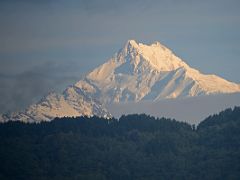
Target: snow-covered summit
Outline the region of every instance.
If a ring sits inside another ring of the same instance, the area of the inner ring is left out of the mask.
[[[170,71],[175,70],[181,67],[189,68],[189,66],[179,58],[173,54],[173,52],[169,49],[157,41],[150,45],[146,45],[141,43],[138,43],[134,40],[128,40],[123,49],[118,54],[124,57],[127,57],[126,59],[127,61],[129,56],[132,61],[136,61],[136,63],[140,62],[139,59],[143,59],[149,62],[153,68],[154,68],[159,71]]]
[[[81,87],[87,84],[92,89],[90,93],[99,98],[103,103],[134,101],[138,101],[146,99],[155,101],[167,98],[172,98],[203,95],[223,93],[229,93],[240,92],[240,88],[239,85],[225,80],[215,75],[206,75],[191,67],[178,57],[169,49],[160,43],[158,42],[148,45],[136,42],[135,40],[128,40],[126,44],[108,61],[91,72],[82,80],[75,84],[77,87]]]

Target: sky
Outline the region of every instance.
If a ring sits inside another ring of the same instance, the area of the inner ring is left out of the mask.
[[[129,38],[147,44],[158,41],[170,48],[174,53],[190,65],[204,73],[216,74],[228,80],[240,83],[240,58],[240,1],[235,0],[120,0],[43,0],[0,0],[0,113],[11,111],[21,110],[32,103],[37,101],[51,91],[61,92],[65,87],[74,83],[88,72],[106,61],[125,44]]]

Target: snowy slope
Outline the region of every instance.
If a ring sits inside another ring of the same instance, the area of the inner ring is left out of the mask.
[[[112,103],[148,101],[158,101],[164,99],[183,97],[193,97],[203,95],[230,93],[240,92],[240,85],[225,80],[215,75],[205,75],[187,65],[187,64],[166,47],[157,42],[150,45],[142,44],[130,39],[119,52],[115,54],[112,58],[102,65],[98,67],[88,74],[74,85],[69,87],[61,94],[51,93],[36,104],[32,105],[23,112],[18,112],[0,116],[0,121],[17,120],[29,122],[49,121],[55,117],[72,116],[80,116],[85,115],[90,116],[94,115],[106,117],[110,117],[110,115],[104,107],[104,106]]]
[[[117,53],[107,62],[91,72],[82,80],[75,84],[79,88],[87,87],[88,86],[90,94],[105,103],[134,101],[137,102],[143,100],[149,100],[156,101],[167,98],[188,97],[203,95],[240,92],[240,85],[225,80],[215,75],[206,75],[202,74],[197,70],[190,67],[182,60],[173,54],[173,52],[158,42],[148,45],[142,44],[130,39],[121,50]]]
[[[35,122],[48,121],[53,119],[56,117],[61,117],[92,116],[94,115],[102,117],[111,117],[111,116],[100,102],[99,102],[86,94],[80,89],[74,86],[70,86],[61,94],[51,93],[36,104],[32,105],[22,112],[16,112],[6,115],[0,115],[0,122],[5,122],[10,120],[17,121],[17,120],[25,122]]]

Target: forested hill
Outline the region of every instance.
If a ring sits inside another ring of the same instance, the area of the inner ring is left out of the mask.
[[[210,116],[205,120],[196,128],[188,124],[164,118],[158,119],[145,115],[134,115],[122,116],[119,120],[113,119],[108,120],[96,117],[89,118],[85,117],[56,119],[50,122],[44,122],[37,124],[28,124],[17,122],[11,122],[0,124],[0,179],[37,180],[42,180],[81,179],[85,180],[120,179],[130,180],[135,179],[139,180],[170,179],[227,179],[236,180],[240,178],[240,107],[232,109],[228,109],[216,115]]]

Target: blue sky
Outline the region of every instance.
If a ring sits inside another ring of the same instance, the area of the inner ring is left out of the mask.
[[[122,47],[128,39],[135,39],[139,42],[148,43],[159,41],[171,49],[191,66],[205,73],[216,74],[228,80],[240,83],[240,59],[240,0],[204,0],[200,1],[188,0],[100,0],[45,0],[41,1],[33,0],[24,0],[20,1],[14,0],[1,0],[0,5],[0,97],[0,112],[22,109],[31,103],[36,101],[50,91],[61,91],[68,85],[73,83],[93,68],[103,63]]]

